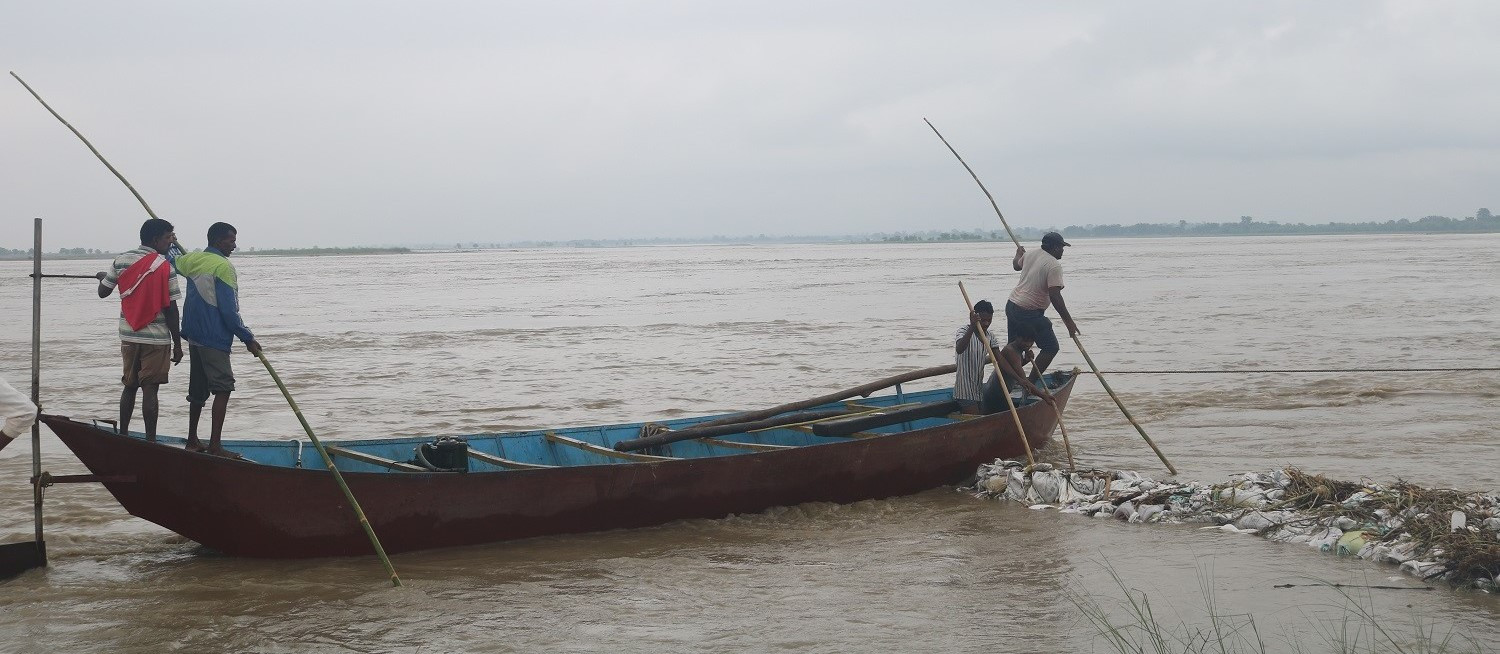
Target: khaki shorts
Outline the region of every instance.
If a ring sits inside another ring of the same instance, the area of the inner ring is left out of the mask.
[[[171,345],[155,345],[121,342],[121,351],[123,362],[122,384],[127,387],[133,387],[167,384],[171,365]]]

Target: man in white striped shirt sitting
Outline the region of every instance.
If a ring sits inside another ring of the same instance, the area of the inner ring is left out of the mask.
[[[984,407],[985,395],[998,396],[999,383],[992,374],[987,384],[983,382],[985,364],[989,359],[989,352],[979,335],[981,326],[1000,360],[1007,385],[1013,391],[1024,390],[1049,402],[1051,396],[1025,379],[1023,367],[1033,343],[1029,337],[1021,336],[1003,347],[990,329],[994,314],[993,305],[986,300],[980,300],[971,311],[969,324],[957,331],[955,342],[957,372],[953,395],[960,405],[962,413],[979,414],[989,410],[1002,410],[1002,407]],[[986,386],[997,387],[993,393],[985,393]]]

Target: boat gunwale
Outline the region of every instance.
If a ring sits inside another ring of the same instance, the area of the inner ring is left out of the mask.
[[[1010,410],[978,416],[970,420],[953,420],[932,426],[869,437],[820,437],[820,441],[773,451],[756,451],[733,449],[729,453],[695,457],[674,457],[668,460],[603,462],[574,465],[552,465],[542,468],[484,470],[461,472],[415,471],[351,471],[340,469],[341,474],[350,479],[396,479],[422,480],[457,476],[542,474],[600,468],[672,466],[725,458],[795,456],[796,451],[814,448],[824,451],[832,446],[863,447],[886,436],[899,437],[920,437],[936,430],[947,429],[959,425],[969,428],[993,422],[998,426],[1010,424]],[[89,422],[75,420],[67,416],[43,413],[40,418],[44,423],[49,419],[65,421],[96,432],[102,436],[140,447],[160,448],[170,453],[202,456],[215,463],[253,466],[259,471],[265,472],[273,470],[286,473],[327,474],[327,468],[317,464],[317,458],[305,459],[301,467],[279,465],[217,456],[199,452],[191,452],[159,441],[153,442],[133,436],[121,436]],[[324,444],[347,448],[351,445],[366,444],[388,446],[430,442],[432,436],[415,439],[373,439],[328,441]],[[289,445],[301,439],[222,440],[226,447],[250,445]],[[562,432],[577,430],[598,431],[612,426],[582,426],[555,430],[533,430],[511,433],[516,436],[543,436],[547,431]],[[1044,405],[1040,401],[1015,408],[1029,413]],[[949,388],[901,394],[906,397],[919,394],[951,392]],[[1067,381],[1053,390],[1060,391],[1071,386],[1079,375],[1070,375]],[[646,422],[612,424],[617,428],[646,424]],[[482,439],[505,437],[505,434],[480,435]],[[718,416],[705,416],[685,419],[705,421]]]

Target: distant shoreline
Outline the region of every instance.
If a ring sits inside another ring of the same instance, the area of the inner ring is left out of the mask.
[[[398,247],[331,247],[248,249],[235,252],[237,257],[272,256],[345,256],[401,254],[454,253],[502,249],[593,248],[652,246],[805,244],[880,244],[1008,242],[1011,236],[1004,230],[954,229],[838,236],[717,236],[693,238],[644,238],[543,240],[458,244],[453,247],[432,246]],[[1069,239],[1110,238],[1158,238],[1280,236],[1422,235],[1464,235],[1500,233],[1500,220],[1482,208],[1475,216],[1462,219],[1430,216],[1414,221],[1404,220],[1379,223],[1333,223],[1318,225],[1259,222],[1247,217],[1233,223],[1201,223],[1069,226],[1059,230]],[[43,253],[44,260],[108,260],[119,253],[79,248],[62,248],[57,251]],[[33,257],[28,250],[0,248],[0,261],[29,260]],[[1048,229],[1026,227],[1013,230],[1023,242],[1038,241]]]
[[[285,256],[329,256],[349,255],[408,254],[413,252],[412,248],[400,247],[337,247],[331,248],[313,247],[311,248],[283,248],[237,251],[234,257],[239,258],[262,256],[274,257]],[[95,250],[77,251],[83,248],[62,248],[56,252],[43,251],[42,260],[111,260],[120,253]],[[34,259],[30,251],[10,250],[0,250],[0,260],[6,261]]]

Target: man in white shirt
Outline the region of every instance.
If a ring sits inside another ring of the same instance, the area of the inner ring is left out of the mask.
[[[969,324],[957,331],[955,343],[957,373],[953,394],[964,414],[976,414],[1005,410],[1004,399],[1000,395],[1001,385],[992,372],[987,382],[982,383],[985,364],[989,359],[989,350],[979,336],[979,328],[983,328],[997,354],[1007,386],[1017,391],[1023,389],[1051,404],[1052,396],[1022,378],[1032,342],[1026,337],[1016,338],[1002,347],[994,333],[989,330],[993,315],[993,305],[986,300],[980,300],[971,311]]]
[[[991,347],[998,351],[1002,346],[994,333],[989,330],[994,314],[993,306],[988,300],[981,300],[975,304],[970,313],[968,325],[959,329],[955,337],[956,364],[957,368],[953,396],[959,403],[963,414],[981,414],[985,365],[988,360],[988,351],[979,335],[981,326],[989,339]]]
[[[1043,374],[1057,353],[1060,347],[1051,322],[1044,314],[1049,305],[1055,308],[1072,336],[1080,333],[1064,302],[1061,291],[1064,286],[1060,260],[1066,247],[1070,246],[1058,232],[1049,232],[1043,236],[1041,250],[1028,252],[1019,244],[1013,262],[1014,269],[1021,272],[1020,279],[1006,304],[1007,332],[1009,342],[1020,336],[1029,336],[1041,350],[1034,363],[1030,379],[1035,381]]]
[[[9,385],[4,379],[0,377],[0,417],[4,422],[0,429],[0,450],[13,440],[29,430],[36,420],[38,410],[28,397]]]

